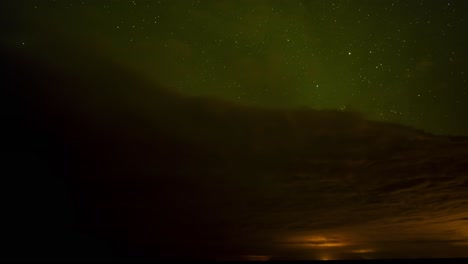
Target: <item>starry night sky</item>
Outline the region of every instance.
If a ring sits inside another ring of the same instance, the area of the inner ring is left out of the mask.
[[[138,1],[0,0],[0,118],[2,122],[0,202],[6,224],[0,225],[4,248],[0,258],[27,259],[143,259],[210,260],[355,259],[468,257],[468,123],[465,116],[468,111],[468,38],[466,33],[468,1],[396,0],[315,1],[277,0]]]
[[[369,119],[396,122],[437,134],[468,135],[468,122],[463,122],[468,109],[468,89],[467,85],[468,67],[466,1],[447,0],[437,1],[358,0],[354,1],[268,1],[264,0],[212,1],[159,1],[2,1],[2,10],[9,11],[2,16],[4,31],[1,42],[28,50],[40,50],[47,41],[53,41],[62,36],[72,37],[74,42],[98,47],[102,55],[135,70],[155,83],[185,94],[225,99],[245,104],[273,107],[310,107],[318,109],[336,109],[361,112]]]

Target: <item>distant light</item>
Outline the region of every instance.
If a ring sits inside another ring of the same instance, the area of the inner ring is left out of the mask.
[[[319,256],[319,260],[323,261],[327,261],[335,259],[334,258],[328,254],[322,254]]]
[[[348,55],[351,55],[353,53],[349,52],[348,51]]]

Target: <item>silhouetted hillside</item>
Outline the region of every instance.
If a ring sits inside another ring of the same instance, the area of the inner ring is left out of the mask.
[[[392,124],[368,121],[356,113],[307,109],[280,110],[249,107],[212,99],[187,97],[153,85],[132,72],[95,55],[71,54],[67,57],[53,56],[36,56],[12,50],[4,50],[1,55],[2,108],[4,172],[3,201],[7,207],[7,237],[10,241],[10,257],[53,257],[63,251],[63,257],[99,257],[210,258],[247,255],[257,252],[288,252],[289,235],[337,227],[365,233],[363,226],[379,230],[371,236],[377,241],[393,231],[380,224],[389,220],[396,226],[414,223],[414,216],[420,217],[419,224],[431,221],[420,213],[430,211],[436,217],[461,216],[466,210],[468,179],[468,140],[464,138],[437,137],[414,129]]]

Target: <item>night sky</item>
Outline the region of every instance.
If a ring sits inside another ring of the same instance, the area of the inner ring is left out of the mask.
[[[101,54],[137,71],[156,83],[186,94],[221,98],[245,104],[274,107],[307,107],[358,111],[371,119],[396,122],[439,134],[468,135],[468,122],[464,122],[468,99],[467,79],[468,71],[466,1],[394,1],[390,0],[378,1],[225,1],[4,1],[2,9],[9,12],[3,17],[3,26],[7,29],[1,38],[13,45],[23,45],[25,49],[35,49],[47,39],[56,39],[56,34],[71,35],[79,41],[98,46]]]
[[[10,1],[0,1],[0,87],[0,115],[3,127],[2,146],[2,212],[8,224],[2,224],[2,239],[8,242],[0,259],[96,259],[255,260],[305,259],[309,260],[468,257],[468,122],[464,121],[468,112],[468,72],[467,1],[398,1],[394,0],[316,1],[273,0],[163,1]]]

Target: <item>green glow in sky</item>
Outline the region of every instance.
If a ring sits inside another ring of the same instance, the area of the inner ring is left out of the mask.
[[[0,0],[1,104],[5,182],[5,228],[6,254],[30,258],[36,250],[40,255],[86,255],[79,246],[106,255],[184,259],[211,259],[272,260],[289,259],[431,258],[468,257],[468,121],[468,36],[468,0],[163,0],[141,1],[115,0]],[[465,137],[437,136],[431,135],[460,135]]]
[[[362,112],[368,118],[405,124],[437,134],[468,134],[468,122],[463,122],[468,105],[467,75],[468,69],[466,2],[453,0],[435,1],[362,0],[350,1],[241,0],[197,1],[29,1],[2,3],[10,11],[7,15],[8,25],[13,29],[5,32],[5,38],[10,44],[27,47],[38,45],[45,37],[38,32],[48,32],[52,29],[78,38],[85,43],[97,46],[111,59],[136,70],[154,82],[186,94],[226,99],[240,103],[272,107],[299,107],[346,109]]]

